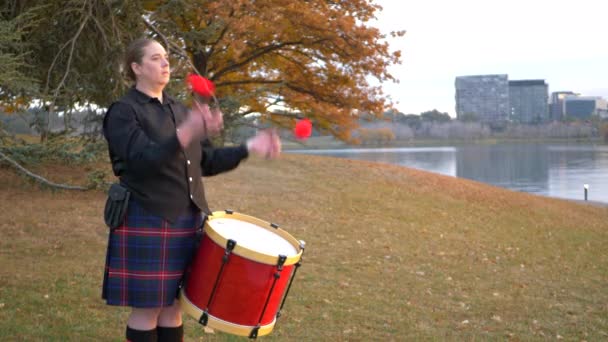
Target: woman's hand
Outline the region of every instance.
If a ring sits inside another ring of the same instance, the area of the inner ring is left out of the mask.
[[[281,144],[280,139],[275,129],[267,129],[262,131],[261,131],[255,136],[247,141],[247,147],[249,152],[268,159],[272,159],[278,157],[281,151]]]
[[[188,114],[186,120],[179,125],[177,129],[177,136],[181,146],[184,147],[188,146],[193,141],[199,141],[206,137],[217,135],[223,127],[223,116],[219,108],[214,109],[210,109],[208,105],[199,103],[195,100],[193,108]]]
[[[204,122],[206,126],[206,136],[214,136],[218,134],[222,130],[223,126],[223,115],[219,108],[210,109],[207,104],[201,104],[197,101],[194,101],[194,104],[192,114],[197,113],[202,116]]]

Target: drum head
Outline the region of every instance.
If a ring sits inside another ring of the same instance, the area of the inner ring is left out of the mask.
[[[279,255],[292,256],[298,254],[296,247],[292,245],[289,241],[269,230],[252,223],[243,221],[237,219],[226,217],[219,218],[210,220],[209,224],[222,238],[235,240],[239,246],[261,253],[275,256]]]

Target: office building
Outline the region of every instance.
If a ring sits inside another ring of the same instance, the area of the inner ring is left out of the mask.
[[[506,122],[509,118],[510,109],[509,106],[509,88],[508,77],[505,73],[500,75],[490,75],[464,76],[456,77],[455,83],[456,91],[456,108],[457,118],[469,115],[473,115],[481,122],[493,124],[498,124]]]
[[[559,91],[551,93],[550,116],[550,120],[555,121],[560,121],[565,119],[564,100],[566,96],[577,95],[573,92],[569,91]]]
[[[602,117],[607,115],[608,109],[608,102],[604,99],[600,97],[569,95],[564,98],[564,111],[566,119],[588,119],[592,116],[598,116]]]
[[[515,80],[509,82],[509,87],[510,117],[511,121],[523,123],[538,123],[547,121],[548,117],[548,86],[545,80]]]

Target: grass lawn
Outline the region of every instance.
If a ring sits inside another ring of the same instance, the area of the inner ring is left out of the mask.
[[[608,339],[608,208],[508,191],[483,184],[390,165],[304,155],[283,155],[279,160],[266,162],[253,158],[231,173],[205,179],[208,200],[215,211],[228,208],[276,223],[296,237],[307,242],[306,253],[282,315],[267,341],[504,340],[520,341],[549,340],[599,341]],[[128,309],[106,306],[99,297],[108,232],[101,218],[106,195],[100,191],[71,192],[43,189],[3,165],[0,174],[0,341],[122,341]],[[54,182],[84,183],[87,172],[99,166],[109,172],[109,164],[93,165],[47,165],[30,168]],[[207,334],[192,318],[186,318],[186,341],[245,341],[219,332]]]

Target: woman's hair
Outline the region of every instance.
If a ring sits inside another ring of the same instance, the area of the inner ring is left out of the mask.
[[[136,80],[136,76],[132,69],[131,65],[133,62],[141,64],[144,54],[144,48],[155,41],[151,39],[143,37],[135,40],[130,43],[126,49],[124,65],[124,70],[126,74],[129,79],[135,82]]]

